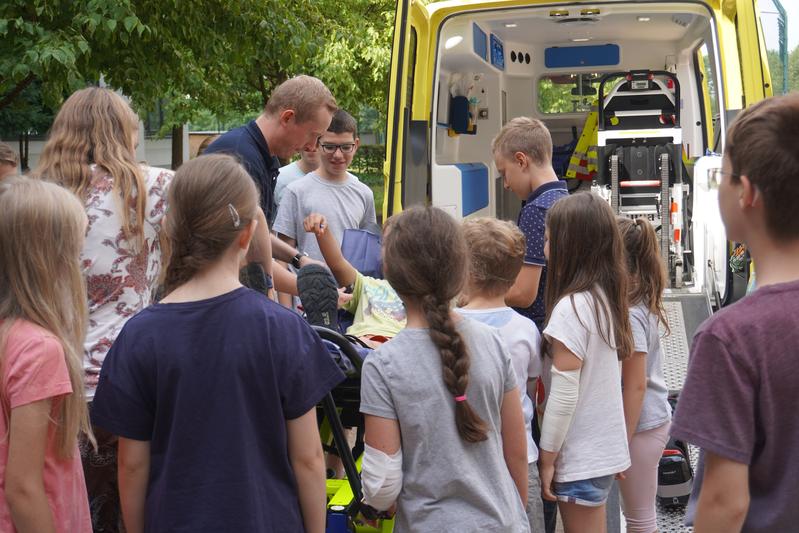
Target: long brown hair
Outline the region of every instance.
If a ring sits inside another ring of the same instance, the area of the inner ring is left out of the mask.
[[[627,291],[627,274],[624,261],[624,250],[615,217],[609,205],[597,195],[585,192],[572,195],[557,202],[550,210],[547,217],[549,252],[545,298],[548,322],[556,303],[567,296],[573,299],[574,293],[589,292],[596,303],[595,316],[600,334],[607,344],[616,348],[620,361],[632,355],[632,337],[628,314]]]
[[[143,170],[135,159],[135,139],[138,129],[138,117],[120,95],[108,89],[95,87],[90,87],[75,92],[65,101],[54,121],[33,176],[56,182],[71,190],[80,198],[85,200],[93,179],[90,165],[94,164],[108,172],[112,176],[115,197],[119,199],[120,216],[125,237],[137,249],[144,244],[144,225],[147,196]]]
[[[171,182],[168,197],[169,206],[164,225],[167,255],[164,284],[167,294],[185,283],[221,256],[234,241],[242,230],[255,218],[258,207],[258,192],[252,179],[243,167],[231,156],[219,154],[210,154],[198,157],[184,164],[179,168]]]
[[[465,395],[469,380],[470,356],[466,346],[454,323],[450,306],[453,299],[460,291],[465,281],[468,262],[467,246],[459,224],[449,215],[440,209],[429,207],[414,207],[392,217],[387,221],[383,246],[384,254],[384,273],[387,280],[403,300],[412,301],[420,305],[429,324],[431,339],[438,349],[441,358],[444,383],[454,398]],[[458,432],[462,439],[468,442],[479,442],[487,439],[487,426],[466,400],[455,402],[455,420]]]
[[[62,345],[73,392],[57,402],[55,416],[57,451],[62,457],[70,457],[75,450],[78,433],[83,432],[94,443],[84,393],[83,370],[83,345],[87,323],[87,304],[85,284],[80,265],[80,256],[87,221],[83,206],[72,193],[52,183],[20,177],[10,177],[0,183],[0,299],[0,318],[3,322],[0,332],[0,365],[4,364],[6,341],[10,329],[16,320],[27,320],[52,333]],[[2,390],[3,401],[7,401],[7,391]]]
[[[640,218],[633,220],[619,216],[618,223],[626,254],[626,263],[629,276],[628,291],[628,301],[630,305],[644,304],[648,310],[658,316],[661,323],[668,329],[668,323],[663,302],[663,294],[666,284],[666,273],[660,254],[658,239],[654,228],[646,219]]]

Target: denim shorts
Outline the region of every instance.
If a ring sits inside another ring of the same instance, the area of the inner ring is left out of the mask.
[[[553,482],[553,491],[559,501],[587,506],[596,507],[603,505],[607,500],[615,475],[609,475],[590,479],[567,482]]]

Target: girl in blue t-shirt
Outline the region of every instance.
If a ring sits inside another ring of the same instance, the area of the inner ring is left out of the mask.
[[[618,218],[618,224],[626,251],[626,261],[630,279],[628,294],[630,321],[634,344],[632,356],[623,362],[622,373],[624,411],[631,459],[631,466],[619,482],[628,533],[650,533],[656,530],[656,495],[658,480],[658,464],[669,437],[671,411],[668,401],[668,391],[663,374],[659,324],[668,327],[662,298],[666,280],[657,236],[653,227],[646,219]]]
[[[250,532],[301,531],[320,533],[325,529],[325,470],[314,405],[343,377],[313,330],[295,313],[240,285],[238,274],[257,226],[258,190],[243,167],[227,155],[205,155],[181,166],[170,185],[165,232],[169,253],[164,283],[167,297],[129,320],[113,345],[103,365],[92,411],[93,422],[119,437],[119,482],[124,521],[128,531],[246,531]]]

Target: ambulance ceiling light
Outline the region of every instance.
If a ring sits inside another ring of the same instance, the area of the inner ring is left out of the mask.
[[[571,41],[576,43],[587,42],[591,40],[589,37],[582,37],[580,38],[572,38]]]
[[[651,17],[647,16],[638,16],[637,19],[638,22],[649,22],[651,21]]]
[[[503,25],[507,28],[515,28],[519,25],[515,23],[506,23]]]
[[[447,39],[445,42],[445,49],[449,50],[453,48],[462,42],[463,38],[461,35],[457,35]]]

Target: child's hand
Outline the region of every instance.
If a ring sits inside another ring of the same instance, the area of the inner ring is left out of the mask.
[[[552,490],[552,484],[554,479],[555,463],[554,458],[557,454],[543,450],[540,450],[539,465],[539,473],[541,485],[542,497],[547,500],[552,501],[558,501]]]
[[[345,288],[338,288],[338,307],[341,308],[350,301],[353,299],[353,294],[345,292]]]
[[[313,233],[318,237],[324,235],[327,228],[327,223],[326,219],[322,214],[312,213],[304,219],[303,225],[306,232]]]

